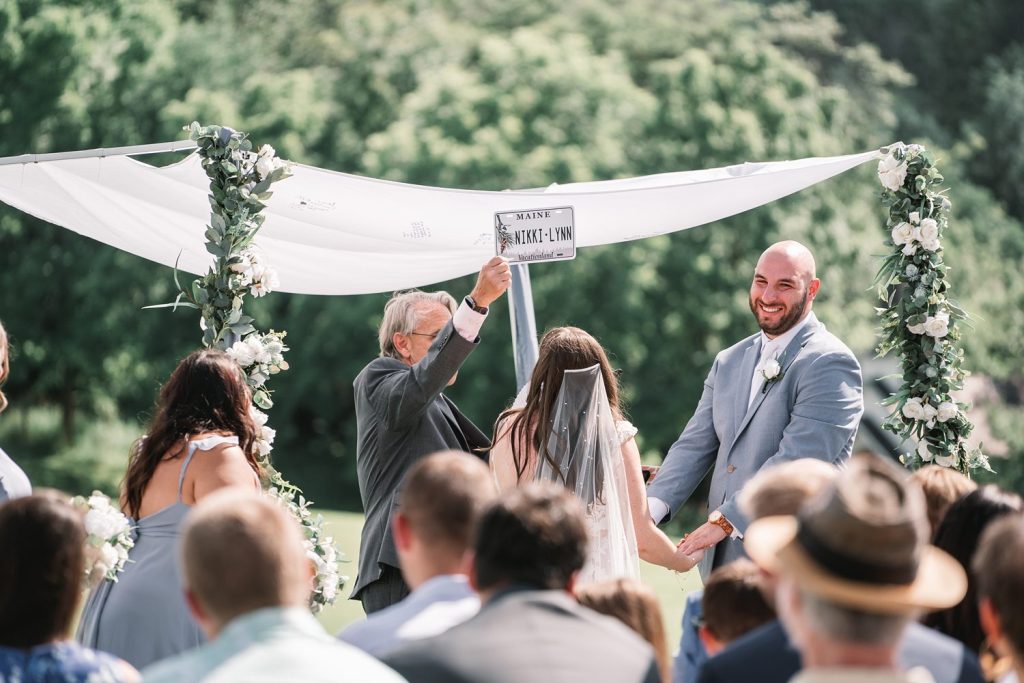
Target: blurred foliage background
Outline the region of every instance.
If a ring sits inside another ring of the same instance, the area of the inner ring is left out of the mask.
[[[935,148],[950,186],[955,213],[945,242],[955,295],[978,318],[966,341],[969,369],[989,380],[988,431],[1008,458],[994,460],[997,481],[1024,493],[1024,29],[1024,5],[1014,0],[965,3],[948,0],[815,0],[807,2],[604,0],[245,0],[0,0],[0,156],[179,140],[190,120],[231,125],[295,161],[353,173],[432,185],[498,190],[762,161],[863,152],[901,138]],[[882,217],[873,169],[867,166],[760,209],[679,234],[583,251],[575,261],[531,267],[538,327],[573,323],[594,333],[613,355],[646,459],[656,463],[692,413],[715,352],[754,331],[746,294],[757,253],[780,237],[802,240],[815,251],[824,287],[817,314],[864,358],[872,356],[875,322],[870,284],[882,252]],[[142,433],[158,387],[181,357],[200,343],[198,321],[190,312],[142,311],[143,306],[172,299],[171,271],[0,206],[0,315],[12,340],[11,408],[0,417],[0,444],[36,482],[77,492],[117,489],[131,441]],[[261,326],[289,330],[291,370],[275,378],[276,465],[323,507],[358,510],[352,379],[377,352],[375,331],[387,294],[336,298],[275,294],[252,304]],[[479,424],[488,426],[515,393],[507,304],[495,305],[482,340],[449,394]],[[437,285],[461,296],[472,286],[466,278]]]

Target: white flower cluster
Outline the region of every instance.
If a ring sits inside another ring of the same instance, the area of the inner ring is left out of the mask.
[[[276,436],[276,430],[266,425],[269,416],[254,406],[250,406],[250,414],[253,420],[260,429],[260,435],[256,442],[256,445],[261,456],[265,458],[269,456],[273,448],[273,443]]]
[[[941,455],[932,451],[929,446],[926,440],[923,439],[918,443],[917,454],[924,463],[929,463],[933,462],[939,466],[951,468],[956,467],[960,464],[960,458],[957,452],[950,453],[949,455]]]
[[[259,148],[255,165],[255,169],[261,181],[264,180],[274,171],[287,165],[283,160],[277,158],[275,149],[270,144],[264,144]]]
[[[924,147],[916,144],[904,145],[900,141],[890,146],[886,155],[878,164],[877,173],[879,180],[884,187],[894,192],[898,191],[903,185],[906,178],[908,167],[908,160],[917,156],[924,151]]]
[[[238,288],[249,288],[250,294],[257,297],[265,296],[280,287],[280,282],[277,272],[272,267],[268,265],[261,251],[253,244],[232,257],[229,268],[235,275],[233,279]]]
[[[118,572],[122,571],[128,559],[128,552],[133,546],[130,523],[127,517],[110,503],[110,498],[95,490],[89,498],[77,497],[71,502],[84,511],[84,523],[86,534],[86,564],[83,581],[88,588],[94,586],[104,579],[116,581]]]
[[[296,498],[296,490],[284,490],[278,486],[272,486],[265,492],[281,503],[300,524],[304,533],[306,554],[315,570],[315,586],[310,598],[310,609],[315,614],[320,612],[326,606],[334,603],[347,577],[340,575],[338,567],[339,555],[333,538],[324,534],[322,517],[318,515],[314,518],[308,509],[310,502],[300,495]]]
[[[908,331],[917,335],[927,335],[937,339],[943,338],[948,334],[949,330],[950,317],[948,312],[944,311],[940,311],[934,316],[926,316],[925,321],[915,324],[907,324]]]
[[[243,339],[235,343],[225,351],[234,360],[246,371],[249,384],[253,389],[262,387],[265,383],[269,376],[288,369],[289,365],[283,358],[284,352],[288,350],[282,340],[282,333],[272,332],[265,334],[253,331]]]
[[[943,401],[937,407],[929,404],[927,400],[919,397],[912,397],[905,402],[902,409],[902,413],[907,419],[925,422],[928,428],[934,426],[936,419],[941,424],[957,417],[960,412],[956,404],[950,401]]]
[[[892,240],[895,245],[903,247],[902,253],[907,256],[915,255],[919,247],[929,252],[935,252],[940,248],[939,233],[939,226],[936,220],[929,217],[921,219],[919,212],[909,212],[908,222],[901,222],[894,226],[891,233]]]
[[[337,551],[332,536],[321,539],[321,548],[322,556],[317,551],[317,543],[312,539],[307,538],[306,543],[307,556],[314,564],[316,571],[316,582],[313,601],[315,611],[319,612],[325,604],[333,604],[336,600],[341,579],[338,569]]]

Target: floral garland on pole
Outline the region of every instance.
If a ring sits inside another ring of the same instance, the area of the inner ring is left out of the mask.
[[[203,168],[210,180],[211,219],[205,234],[207,251],[216,259],[208,273],[183,289],[175,276],[179,291],[175,301],[164,307],[187,307],[200,310],[204,346],[223,350],[241,366],[253,395],[252,417],[261,430],[256,444],[267,475],[264,484],[267,493],[284,504],[303,527],[308,555],[317,568],[316,587],[309,606],[315,614],[334,602],[346,579],[338,574],[339,555],[332,538],[325,535],[322,516],[310,512],[311,501],[306,500],[299,489],[285,480],[269,463],[276,431],[267,426],[268,415],[264,411],[273,408],[272,392],[266,385],[271,376],[288,369],[284,331],[258,332],[252,317],[243,313],[244,296],[263,297],[279,286],[278,278],[253,239],[266,219],[262,212],[271,196],[270,185],[292,175],[288,164],[277,157],[274,148],[265,144],[256,152],[247,136],[230,128],[193,122],[184,129],[197,144]]]
[[[889,209],[885,226],[892,253],[885,258],[874,283],[884,306],[876,309],[882,321],[877,350],[879,357],[895,351],[901,363],[903,384],[899,390],[881,403],[894,408],[882,426],[905,440],[913,437],[918,444],[915,451],[901,456],[902,463],[914,469],[930,462],[968,474],[977,468],[992,470],[980,448],[968,449],[966,440],[973,427],[965,412],[968,406],[953,400],[951,392],[961,389],[966,372],[962,367],[965,352],[960,348],[961,326],[969,317],[956,303],[947,298],[949,269],[943,261],[941,240],[947,225],[951,202],[940,188],[943,178],[924,146],[898,142],[880,151],[884,155],[876,171],[883,188],[882,203]]]

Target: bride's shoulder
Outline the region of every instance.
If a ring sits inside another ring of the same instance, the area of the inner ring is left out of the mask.
[[[616,430],[620,445],[624,444],[637,435],[638,429],[629,421],[624,419],[616,420]]]

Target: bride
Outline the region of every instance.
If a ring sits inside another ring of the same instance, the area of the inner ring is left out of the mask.
[[[539,358],[530,380],[512,407],[500,414],[496,424],[490,463],[499,492],[537,479],[558,481],[574,492],[585,506],[590,544],[587,563],[577,580],[581,583],[624,577],[639,578],[639,558],[678,571],[689,571],[701,558],[683,555],[669,538],[656,527],[649,514],[639,452],[634,437],[638,430],[620,413],[617,381],[603,348],[591,335],[576,327],[557,327],[546,333],[540,343]]]

